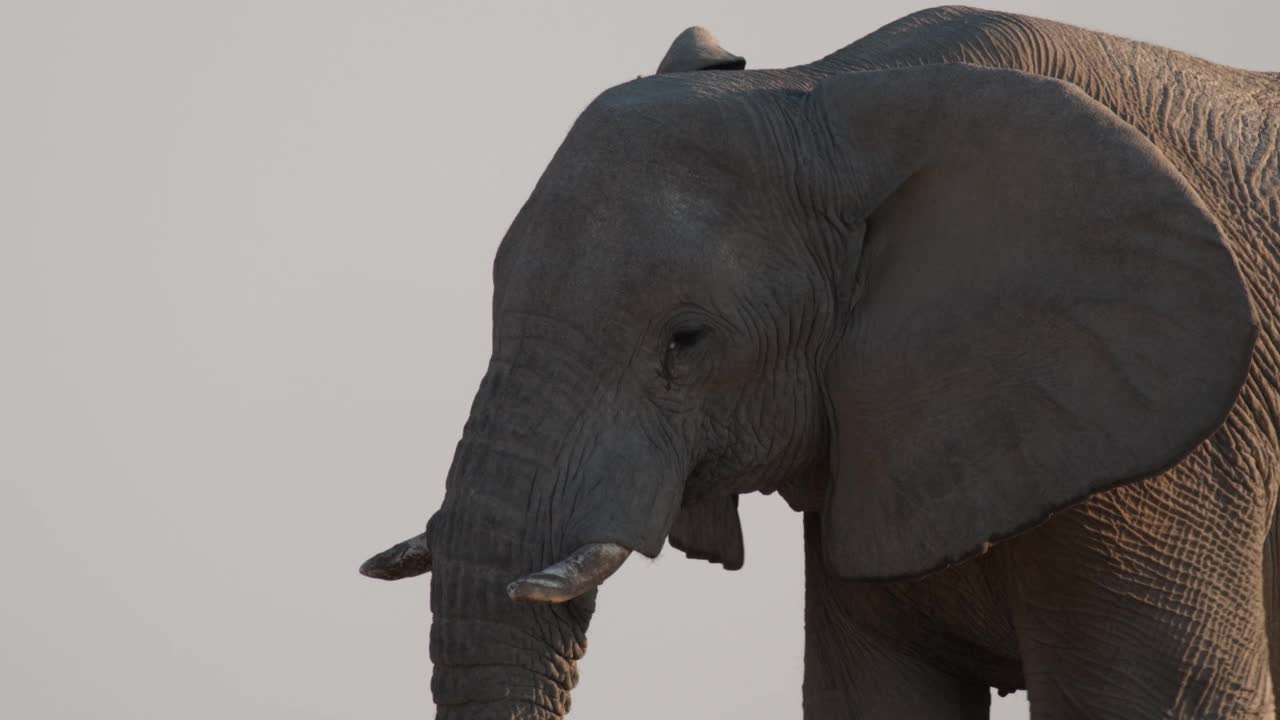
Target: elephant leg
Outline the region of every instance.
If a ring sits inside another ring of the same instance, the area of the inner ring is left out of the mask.
[[[1009,571],[1014,591],[1013,612],[1033,719],[1080,718],[1274,718],[1263,588],[1263,544],[1270,521],[1269,502],[1257,483],[1223,470],[1222,458],[1202,455],[1164,475],[1102,493],[1008,543]]]
[[[965,720],[989,718],[990,695],[987,685],[968,682],[934,668],[870,629],[857,619],[850,594],[865,586],[833,580],[825,574],[819,548],[819,519],[816,513],[805,513],[806,578],[805,639],[805,664],[803,694],[803,717],[807,720],[870,720],[911,718],[915,720]]]

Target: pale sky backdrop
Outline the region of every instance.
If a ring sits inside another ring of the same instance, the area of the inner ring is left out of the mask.
[[[603,88],[653,71],[673,36],[691,24],[704,24],[754,68],[786,66],[817,58],[924,4],[901,2],[483,2],[377,1],[60,2],[0,0],[0,679],[0,717],[19,719],[429,719],[427,580],[382,584],[355,574],[365,556],[418,531],[441,499],[444,476],[489,350],[490,265],[496,244],[578,112]],[[746,569],[732,574],[669,550],[656,562],[635,558],[603,590],[571,716],[588,720],[658,718],[799,718],[802,639],[801,521],[776,498],[744,500]],[[1280,4],[1273,0],[1196,2],[1028,1],[990,4],[1140,38],[1254,69],[1280,69]],[[1026,717],[1024,698],[998,702],[996,718]]]

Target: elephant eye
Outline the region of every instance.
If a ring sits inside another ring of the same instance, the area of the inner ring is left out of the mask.
[[[694,352],[696,346],[705,338],[709,331],[706,327],[687,327],[672,331],[669,337],[666,349],[662,356],[658,375],[668,382],[668,389],[673,380],[687,372],[695,361],[698,353]]]
[[[690,329],[677,331],[672,333],[668,346],[668,351],[678,351],[687,349],[696,344],[703,334],[703,330],[699,329]]]

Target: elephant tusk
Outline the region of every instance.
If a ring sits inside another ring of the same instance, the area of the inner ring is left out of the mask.
[[[632,551],[616,543],[591,543],[581,547],[563,560],[536,573],[523,577],[507,585],[507,594],[516,602],[535,602],[562,603],[573,599],[595,588],[620,568]]]
[[[359,572],[368,577],[390,581],[416,576],[429,572],[432,566],[431,552],[427,544],[425,532],[377,554],[365,561],[359,568]]]

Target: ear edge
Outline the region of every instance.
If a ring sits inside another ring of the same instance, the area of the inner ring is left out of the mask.
[[[691,26],[677,36],[662,59],[657,69],[657,74],[715,70],[744,70],[746,65],[746,59],[724,49],[710,32],[700,26]]]
[[[842,580],[888,582],[914,580],[943,571],[986,554],[994,545],[1013,539],[1050,521],[1054,516],[1071,509],[1094,495],[1160,475],[1175,467],[1186,459],[1228,420],[1246,380],[1240,383],[1233,398],[1210,429],[1175,456],[1173,460],[1154,470],[1108,482],[1051,507],[1040,515],[1025,523],[1005,532],[994,532],[978,544],[965,551],[941,558],[934,564],[919,570],[882,574],[847,572],[842,569],[837,557],[833,557],[829,548],[835,547],[828,536],[829,523],[821,521],[822,552],[821,557],[828,572]],[[1261,329],[1255,324],[1248,341],[1247,360],[1241,373],[1246,376],[1252,361],[1252,351]],[[831,504],[836,482],[832,482],[822,512],[817,514],[823,518]],[[838,451],[832,446],[833,455]],[[832,462],[838,462],[833,456]]]
[[[934,562],[907,569],[888,572],[868,571],[867,567],[857,562],[851,563],[836,553],[838,539],[833,537],[835,523],[831,522],[838,486],[841,449],[837,441],[839,433],[833,413],[831,461],[833,483],[827,490],[822,513],[823,562],[832,573],[845,579],[887,581],[917,578],[969,560],[988,551],[993,544],[1012,538],[1046,522],[1054,515],[1067,510],[1095,494],[1161,474],[1181,463],[1224,424],[1231,415],[1247,378],[1259,329],[1251,298],[1244,291],[1247,319],[1237,316],[1233,322],[1241,322],[1238,329],[1248,328],[1242,352],[1234,357],[1241,362],[1229,375],[1231,388],[1223,402],[1212,404],[1216,409],[1215,418],[1184,437],[1189,438],[1184,446],[1165,454],[1149,468],[1110,480],[1091,483],[1089,487],[1062,500],[1051,502],[1027,520],[1003,530],[992,531],[982,540],[957,551],[938,553]],[[1207,216],[1221,244],[1226,245],[1221,228],[1196,191],[1150,140],[1080,89],[1067,83],[1037,76],[1027,76],[1041,82],[1062,84],[1066,93],[1101,107],[1137,139],[1150,147],[1190,197],[1191,203]],[[1003,72],[1021,74],[1014,71],[999,71],[973,66],[973,72]],[[1236,279],[1240,280],[1239,269],[1236,265]],[[1227,379],[1228,373],[1221,373],[1220,378]],[[1227,250],[1233,263],[1236,258]]]

